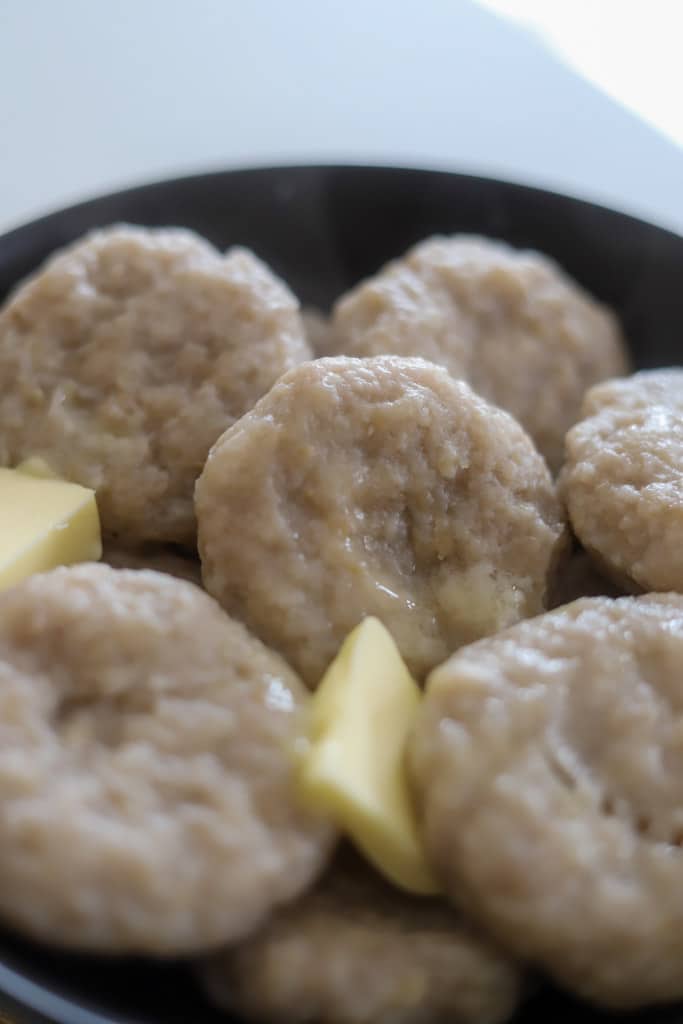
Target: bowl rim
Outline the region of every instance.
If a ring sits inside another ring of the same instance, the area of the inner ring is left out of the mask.
[[[583,207],[621,218],[636,225],[664,234],[677,241],[683,240],[683,232],[601,202],[569,192],[544,186],[527,184],[515,179],[452,169],[405,163],[375,163],[371,161],[345,162],[295,162],[232,165],[136,182],[109,191],[95,192],[78,201],[50,208],[45,212],[13,226],[0,234],[0,246],[19,239],[23,233],[66,217],[84,213],[105,201],[141,198],[162,188],[196,187],[223,179],[244,177],[256,174],[267,176],[279,174],[367,172],[371,174],[417,174],[435,179],[452,179],[471,184],[499,185],[521,196],[566,200]]]
[[[95,1010],[91,1010],[71,999],[67,998],[32,980],[0,961],[0,1024],[19,1024],[12,1015],[16,1012],[29,1024],[121,1024],[120,1020]]]

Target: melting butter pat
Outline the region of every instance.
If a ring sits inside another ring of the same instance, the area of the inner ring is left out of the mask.
[[[406,742],[420,702],[420,691],[406,667],[390,634],[376,618],[366,618],[347,638],[312,699],[309,724],[309,744],[301,757],[299,777],[303,797],[311,807],[331,817],[381,873],[402,889],[427,895],[439,891],[421,848],[409,792],[404,760]]]
[[[98,560],[102,552],[99,518],[94,491],[57,479],[38,460],[29,460],[16,470],[0,468],[0,589],[4,589],[35,573],[83,561]]]

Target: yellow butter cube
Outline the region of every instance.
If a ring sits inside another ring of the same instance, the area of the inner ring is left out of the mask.
[[[99,517],[94,492],[78,485],[62,481],[50,475],[44,464],[30,460],[17,470],[0,468],[0,589],[5,589],[34,573],[83,561],[98,560],[102,552]]]
[[[421,699],[419,688],[409,673],[390,634],[377,619],[367,618],[349,635],[312,698],[309,725],[309,741],[300,758],[299,777],[302,796],[310,806],[332,818],[380,872],[404,890],[425,894],[438,892],[437,884],[428,866],[419,839],[406,776],[404,760],[406,743]]]

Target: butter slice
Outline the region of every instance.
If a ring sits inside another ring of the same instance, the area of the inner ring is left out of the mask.
[[[5,589],[34,573],[46,571],[58,566],[99,559],[102,552],[99,518],[94,491],[44,474],[32,459],[25,466],[15,470],[0,468],[0,589]]]
[[[438,887],[425,858],[418,834],[405,771],[405,746],[420,703],[420,691],[406,667],[390,634],[376,618],[366,618],[347,638],[311,700],[308,745],[299,762],[299,781],[303,798],[310,807],[331,817],[381,873],[402,889],[421,894],[437,893]]]

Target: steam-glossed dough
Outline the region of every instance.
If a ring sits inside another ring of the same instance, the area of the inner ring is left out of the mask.
[[[541,966],[572,991],[607,1007],[626,1009],[683,998],[683,674],[683,595],[649,595],[640,597],[583,599],[461,650],[431,675],[410,753],[427,852],[449,895],[513,952]]]
[[[629,589],[683,592],[683,369],[645,371],[623,380],[609,381],[589,391],[584,402],[584,417],[567,436],[567,461],[562,476],[563,492],[575,533],[617,582]]]
[[[157,572],[117,570],[90,564],[34,576],[0,596],[0,910],[3,920],[36,939],[86,951],[172,955],[196,953],[242,937],[261,924],[272,909],[305,889],[324,865],[332,830],[299,808],[290,749],[303,735],[306,692],[293,672],[195,586]]]
[[[316,685],[350,630],[366,615],[376,615],[392,633],[411,671],[419,678],[460,645],[542,610],[547,583],[564,538],[561,511],[547,467],[526,434],[509,415],[489,405],[442,369],[422,360],[383,357],[365,360],[338,358],[307,363],[286,375],[256,407],[222,436],[212,450],[195,492],[204,585],[221,603],[289,661],[312,687]]]
[[[385,353],[424,357],[445,366],[455,377],[468,380],[482,396],[512,413],[525,427],[554,471],[562,465],[564,433],[577,420],[583,394],[595,382],[627,372],[627,358],[621,332],[613,314],[580,288],[555,262],[540,253],[515,249],[502,242],[474,236],[458,235],[430,238],[410,249],[403,259],[391,262],[372,278],[355,287],[337,302],[332,320],[336,351],[356,356],[370,356]]]
[[[421,1024],[503,1024],[514,1012],[521,990],[520,972],[511,961],[444,903],[407,896],[387,885],[356,860],[340,858],[319,884],[299,900],[276,915],[263,929],[241,945],[217,955],[200,967],[200,975],[208,994],[220,1007],[272,1024]]]
[[[118,226],[95,232],[56,254],[16,291],[0,313],[0,465],[13,466],[28,456],[42,456],[57,476],[96,489],[104,534],[133,544],[149,540],[196,544],[192,499],[194,482],[215,439],[262,396],[281,374],[310,355],[294,295],[252,253],[236,248],[223,255],[192,231]]]

